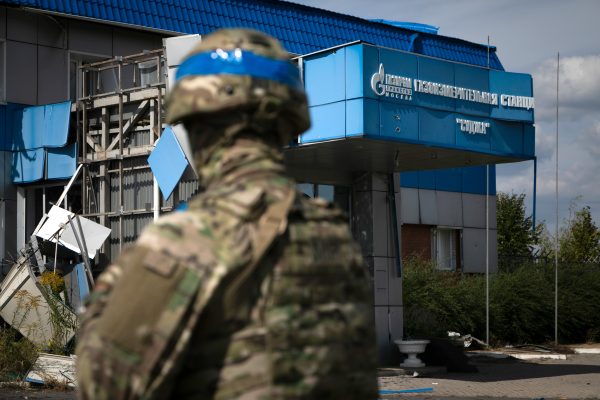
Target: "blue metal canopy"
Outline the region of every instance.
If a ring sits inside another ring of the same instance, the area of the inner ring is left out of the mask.
[[[351,43],[346,45],[301,57],[304,83],[308,96],[312,127],[298,139],[298,144],[286,150],[286,162],[296,178],[324,183],[346,183],[352,181],[352,175],[358,171],[395,172],[470,166],[527,160],[534,157],[535,145],[533,85],[531,75],[492,70],[362,43]]]

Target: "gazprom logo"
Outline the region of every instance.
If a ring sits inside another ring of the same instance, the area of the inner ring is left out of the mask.
[[[412,99],[412,78],[404,77],[385,73],[384,66],[381,62],[379,66],[379,70],[372,75],[371,80],[371,88],[376,95],[411,101]]]
[[[384,83],[385,77],[384,67],[383,64],[380,64],[379,69],[379,71],[373,74],[371,78],[371,87],[374,92],[378,95],[381,96],[385,94],[385,87]]]

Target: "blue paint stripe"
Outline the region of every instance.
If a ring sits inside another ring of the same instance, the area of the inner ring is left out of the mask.
[[[250,51],[238,49],[227,51],[219,49],[211,52],[200,53],[190,57],[179,67],[176,76],[177,80],[190,76],[200,76],[218,74],[226,74],[248,76],[275,81],[291,87],[302,92],[303,88],[300,78],[298,68],[293,64],[286,60],[278,60],[265,57],[255,54]]]
[[[379,390],[379,394],[382,395],[396,394],[415,393],[423,393],[432,392],[434,388],[419,388],[415,389],[395,390]]]

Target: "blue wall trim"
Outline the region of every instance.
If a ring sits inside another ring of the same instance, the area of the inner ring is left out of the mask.
[[[400,183],[401,187],[409,188],[433,190],[468,193],[482,195],[486,195],[485,180],[485,176],[486,166],[475,166],[473,167],[468,167],[434,170],[404,172],[400,173]],[[489,174],[489,195],[496,196],[496,170],[495,165],[490,165]]]

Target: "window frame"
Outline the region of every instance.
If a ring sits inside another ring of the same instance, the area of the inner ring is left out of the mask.
[[[82,77],[81,72],[79,67],[85,63],[99,61],[111,58],[113,56],[96,53],[68,50],[67,53],[67,81],[68,85],[67,92],[67,97],[73,102],[75,102],[82,97],[83,93]],[[75,75],[75,99],[72,99],[71,94],[72,89],[71,80],[71,66],[74,61],[77,65]]]
[[[432,228],[432,239],[431,243],[432,247],[432,256],[431,258],[435,263],[437,271],[451,272],[462,271],[462,250],[463,246],[462,231],[462,227],[440,226]],[[441,232],[451,232],[451,240],[449,260],[449,266],[440,263],[441,260],[440,253]]]

